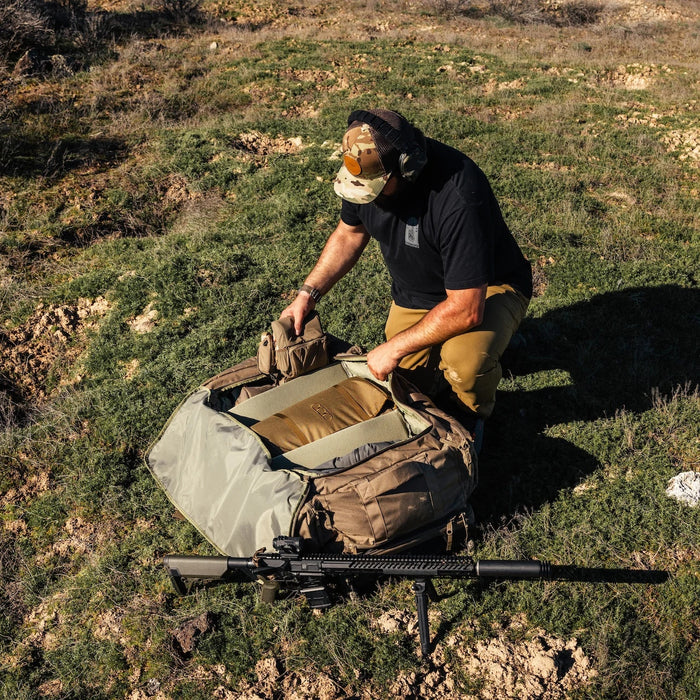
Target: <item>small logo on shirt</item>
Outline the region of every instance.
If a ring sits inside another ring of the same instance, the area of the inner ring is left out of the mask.
[[[405,236],[405,245],[415,248],[419,248],[419,220],[415,217],[410,217],[406,223]]]

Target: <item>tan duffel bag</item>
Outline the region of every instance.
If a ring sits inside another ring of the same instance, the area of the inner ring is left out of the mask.
[[[382,383],[373,377],[363,356],[347,355],[327,365],[282,383],[260,370],[254,357],[212,378],[185,399],[172,416],[146,457],[149,469],[178,510],[220,551],[231,556],[250,556],[261,548],[272,550],[274,536],[303,536],[308,551],[375,552],[403,551],[434,537],[433,551],[454,549],[472,515],[469,500],[477,480],[477,460],[471,433],[396,372]]]

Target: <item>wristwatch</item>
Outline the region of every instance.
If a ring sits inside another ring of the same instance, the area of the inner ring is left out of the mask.
[[[308,293],[312,300],[317,303],[319,302],[323,295],[319,290],[311,286],[306,284],[302,284],[298,291],[299,292],[304,292]]]

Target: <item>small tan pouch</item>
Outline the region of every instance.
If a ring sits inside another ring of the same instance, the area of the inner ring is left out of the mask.
[[[317,312],[313,311],[306,317],[301,336],[295,334],[293,317],[285,317],[271,323],[271,333],[263,333],[257,354],[258,367],[262,373],[273,375],[279,375],[281,383],[324,366],[329,363],[327,335],[323,332]]]
[[[276,371],[276,367],[274,343],[273,337],[271,333],[267,332],[262,334],[256,357],[259,370],[265,374],[271,375]]]

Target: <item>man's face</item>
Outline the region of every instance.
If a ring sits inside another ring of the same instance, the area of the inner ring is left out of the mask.
[[[401,203],[402,197],[406,190],[407,182],[393,173],[379,195],[374,199],[374,203],[381,209],[386,210],[391,210]]]

